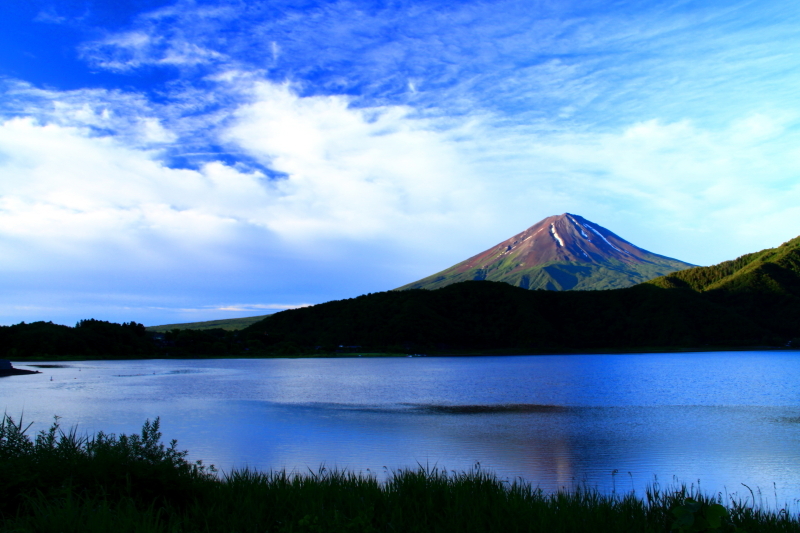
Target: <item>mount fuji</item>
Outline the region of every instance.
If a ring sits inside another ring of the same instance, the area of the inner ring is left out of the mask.
[[[566,213],[546,218],[522,232],[491,248],[440,272],[401,287],[396,290],[417,289],[436,289],[458,282],[470,280],[486,280],[504,282],[527,289],[562,290],[598,290],[628,287],[696,265],[650,252],[634,245],[607,229],[578,215]]]

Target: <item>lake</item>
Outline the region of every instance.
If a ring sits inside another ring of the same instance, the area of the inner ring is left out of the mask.
[[[318,470],[320,466],[372,473],[382,479],[389,470],[423,465],[461,471],[479,465],[509,479],[521,477],[548,491],[588,484],[606,492],[640,490],[657,478],[662,487],[680,481],[709,492],[750,497],[749,486],[764,506],[800,501],[800,353],[788,351],[657,354],[461,357],[79,361],[38,368],[43,374],[0,378],[0,407],[17,420],[21,415],[35,430],[47,428],[56,414],[64,427],[78,426],[80,432],[137,432],[145,420],[160,416],[165,440],[178,439],[179,448],[223,470],[247,466],[259,469]],[[16,368],[33,368],[30,364],[16,362]]]

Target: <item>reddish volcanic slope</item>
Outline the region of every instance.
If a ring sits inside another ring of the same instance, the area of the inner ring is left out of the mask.
[[[572,289],[578,290],[619,288],[634,285],[662,275],[694,266],[688,263],[655,254],[634,245],[599,225],[576,215],[566,213],[561,215],[548,217],[509,239],[446,270],[400,288],[436,288],[461,281],[480,279],[505,282],[531,289],[563,290]]]

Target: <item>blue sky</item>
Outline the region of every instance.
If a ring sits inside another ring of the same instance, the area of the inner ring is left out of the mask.
[[[790,1],[730,2],[655,1],[323,2],[7,0],[0,11],[0,323],[41,320],[70,324],[85,318],[158,324],[252,315],[394,288],[442,269],[500,242],[547,216],[568,212],[582,215],[648,250],[705,266],[781,243],[800,234],[800,13]]]

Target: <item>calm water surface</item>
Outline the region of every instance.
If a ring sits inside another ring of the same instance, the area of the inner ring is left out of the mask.
[[[743,483],[760,490],[765,506],[800,500],[800,352],[728,352],[714,353],[488,357],[100,361],[70,362],[35,375],[0,378],[0,407],[17,419],[21,414],[39,430],[49,425],[54,415],[62,416],[62,424],[88,432],[136,432],[147,418],[161,417],[164,440],[178,439],[180,448],[224,470],[246,466],[262,469],[317,470],[322,465],[384,475],[386,470],[427,465],[465,471],[478,463],[506,478],[522,477],[549,491],[585,483],[605,491],[640,490],[657,477],[663,486],[678,480],[707,491],[750,496]],[[17,368],[33,368],[19,361]]]

